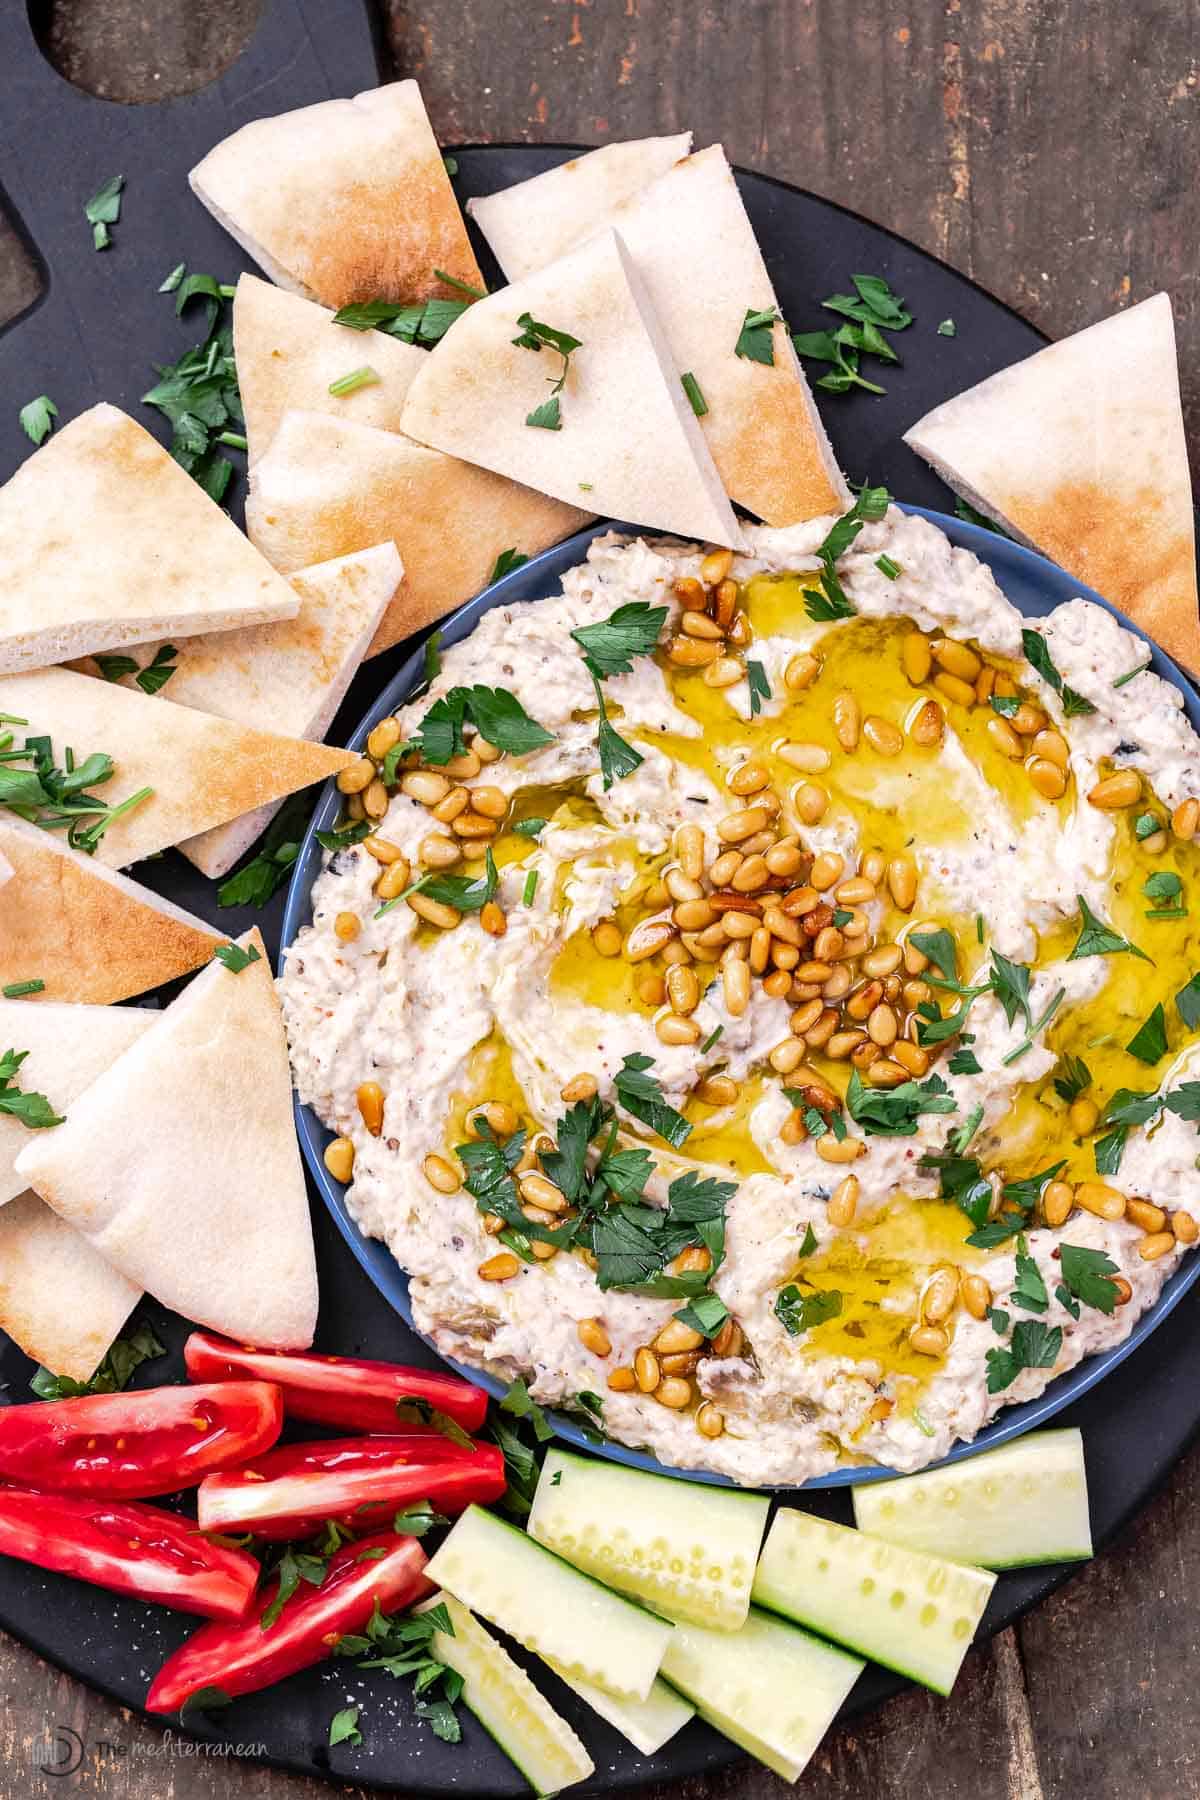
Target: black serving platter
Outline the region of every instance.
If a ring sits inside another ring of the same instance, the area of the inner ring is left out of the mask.
[[[227,281],[251,264],[188,192],[186,172],[213,143],[247,120],[371,86],[380,78],[370,25],[361,0],[265,0],[258,31],[244,55],[208,89],[154,106],[128,107],[81,95],[51,70],[36,47],[22,0],[0,6],[0,177],[4,200],[47,283],[42,297],[0,334],[0,479],[6,479],[30,451],[15,419],[19,406],[43,391],[55,398],[62,421],[104,398],[158,429],[158,416],[138,404],[158,362],[173,361],[200,333],[195,320],[178,321],[158,283],[179,260]],[[904,362],[884,372],[885,396],[818,397],[839,458],[851,479],[882,482],[907,501],[947,510],[946,488],[900,441],[902,430],[932,405],[1042,345],[1035,328],[961,276],[876,224],[766,176],[744,173],[738,179],[787,317],[797,330],[816,327],[822,297],[862,271],[885,274],[917,319],[898,342]],[[528,1792],[522,1778],[467,1714],[462,1745],[444,1745],[414,1718],[408,1687],[337,1664],[307,1672],[197,1724],[195,1735],[247,1746],[262,1760],[305,1774],[429,1795],[505,1796]],[[1196,1299],[1192,1292],[1138,1350],[1059,1418],[1085,1432],[1096,1542],[1109,1541],[1146,1500],[1200,1428],[1200,1393],[1194,1377]],[[0,1558],[0,1625],[67,1671],[137,1710],[160,1662],[195,1626],[180,1616]],[[372,1286],[314,1193],[313,1216],[322,1292],[317,1348],[429,1364],[435,1359]],[[653,1758],[644,1758],[543,1671],[538,1682],[584,1737],[598,1766],[580,1796],[698,1775],[738,1757],[731,1745],[695,1722]],[[216,908],[214,888],[174,852],[135,871],[149,886],[235,933],[256,919],[276,955],[284,902],[282,892],[262,914]],[[566,159],[569,147],[489,146],[455,150],[460,198],[493,191]],[[984,1622],[984,1635],[1001,1629],[1069,1576],[1069,1567],[1002,1576]],[[342,742],[412,650],[400,645],[359,672],[329,738]],[[119,171],[129,179],[111,250],[94,253],[82,205],[103,181]],[[180,1378],[187,1323],[148,1303],[143,1309],[169,1353],[138,1373],[138,1386]],[[26,1401],[32,1364],[0,1333],[0,1402]],[[329,1720],[349,1700],[362,1702],[363,1746],[326,1748]],[[862,1712],[903,1686],[895,1676],[869,1667],[849,1699],[847,1713]],[[806,1495],[805,1503],[828,1517],[849,1519],[849,1494],[841,1490]],[[936,325],[953,318],[956,336],[937,336]],[[1144,1405],[1151,1373],[1156,1403]],[[481,254],[493,286],[500,274]]]

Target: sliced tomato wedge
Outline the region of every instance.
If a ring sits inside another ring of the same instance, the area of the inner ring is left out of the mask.
[[[236,1469],[206,1477],[198,1491],[198,1517],[203,1530],[223,1532],[246,1530],[270,1539],[304,1537],[330,1519],[356,1534],[375,1530],[410,1503],[428,1499],[437,1511],[456,1514],[472,1503],[486,1504],[499,1498],[505,1487],[504,1457],[496,1446],[483,1443],[465,1447],[432,1433],[404,1436],[348,1438],[278,1448]]]
[[[279,1587],[274,1580],[263,1590],[245,1620],[238,1624],[214,1623],[202,1627],[169,1658],[151,1686],[146,1703],[147,1711],[176,1713],[190,1696],[207,1687],[218,1687],[232,1697],[263,1689],[330,1656],[343,1635],[361,1632],[372,1617],[377,1599],[384,1614],[406,1609],[435,1591],[424,1573],[427,1558],[417,1539],[388,1532],[344,1546],[331,1560],[324,1580],[318,1588],[303,1584],[284,1605],[276,1622],[264,1630],[260,1622]]]
[[[450,1373],[364,1359],[253,1349],[198,1330],[188,1338],[184,1352],[189,1379],[200,1382],[237,1378],[264,1379],[282,1387],[287,1416],[353,1431],[391,1433],[404,1428],[396,1412],[398,1402],[415,1401],[446,1415],[470,1435],[481,1429],[489,1400],[484,1390]]]
[[[0,1478],[32,1487],[118,1498],[154,1496],[194,1485],[207,1474],[257,1456],[277,1441],[283,1424],[282,1395],[277,1385],[236,1381],[200,1386],[182,1385],[13,1406],[0,1411]]]
[[[251,1605],[261,1572],[259,1562],[245,1552],[210,1543],[193,1520],[159,1508],[134,1502],[62,1495],[0,1485],[0,1554],[180,1610],[223,1620],[243,1619]]]

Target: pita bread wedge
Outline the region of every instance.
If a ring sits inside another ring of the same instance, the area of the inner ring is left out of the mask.
[[[402,423],[408,435],[572,503],[584,495],[598,512],[688,537],[738,547],[742,536],[643,285],[616,233],[607,231],[536,274],[472,305],[432,351],[408,394]],[[558,349],[523,345],[522,318],[526,317],[580,340],[565,369]],[[547,430],[529,424],[550,406],[562,424]],[[551,395],[560,371],[565,376],[561,397]]]
[[[114,774],[90,791],[111,807],[147,789],[146,797],[112,822],[98,842],[95,858],[111,867],[122,867],[336,773],[358,760],[356,754],[240,725],[61,667],[0,677],[0,712],[28,720],[28,734],[50,736],[58,754],[71,745],[78,762],[99,751],[113,759]]]
[[[233,308],[234,341],[249,460],[252,464],[271,441],[286,410],[294,408],[323,412],[384,430],[398,431],[403,404],[410,384],[424,364],[425,351],[381,331],[361,332],[333,323],[333,312],[246,273],[239,280]],[[363,366],[371,368],[379,379],[340,397],[330,393],[330,385]]]
[[[592,515],[393,433],[313,413],[287,412],[273,442],[252,471],[246,510],[247,529],[255,545],[280,569],[288,573],[390,538],[399,546],[405,571],[371,646],[371,655],[389,648],[485,588],[501,550],[512,547],[531,557],[586,524]]]
[[[108,1264],[78,1232],[68,1225],[29,1190],[0,1211],[0,1326],[26,1354],[58,1375],[82,1382],[89,1381],[141,1295],[141,1290]]]
[[[22,1003],[33,1006],[55,1000],[109,1004],[146,991],[185,974],[210,959],[222,936],[201,920],[63,842],[61,837],[0,810],[0,852],[14,869],[14,878],[0,890],[0,986],[36,978],[45,982],[45,993]]]
[[[239,942],[256,958],[235,972],[217,959],[191,982],[158,1022],[76,1100],[66,1121],[26,1147],[17,1163],[27,1182],[115,1268],[183,1316],[237,1339],[266,1347],[303,1347],[312,1340],[317,1308],[317,1278],[306,1189],[292,1118],[291,1081],[283,1023],[262,938],[254,929]]]
[[[772,366],[736,355],[735,348],[748,309],[770,311],[777,307],[776,295],[723,149],[717,144],[686,158],[628,200],[590,214],[582,207],[553,219],[536,216],[526,225],[533,242],[543,232],[573,228],[576,243],[603,229],[616,228],[630,253],[661,322],[676,368],[693,374],[708,409],[699,422],[729,497],[771,525],[784,525],[844,510],[850,499],[785,325],[774,326]],[[695,279],[680,279],[681,269],[704,271]],[[554,199],[549,190],[529,201]]]
[[[113,407],[101,403],[53,434],[0,491],[0,672],[38,667],[134,643],[295,617],[298,600],[222,511],[142,427]]]
[[[249,123],[216,146],[189,174],[191,187],[210,212],[277,284],[335,309],[355,301],[382,299],[412,301],[462,295],[438,279],[439,270],[479,290],[484,286],[416,80],[406,80]]]
[[[188,638],[176,647],[176,668],[163,699],[235,722],[317,742],[323,738],[403,576],[403,565],[393,543],[385,543],[297,573],[290,581],[301,602],[297,618],[277,624]],[[280,803],[274,801],[178,844],[183,854],[211,879],[223,876],[263,832]],[[135,659],[144,669],[162,646],[140,646]],[[136,692],[134,675],[125,675],[121,683]],[[98,674],[95,663],[79,665]]]
[[[56,1113],[65,1115],[77,1096],[162,1016],[157,1011],[146,1008],[45,1003],[31,1006],[26,999],[0,999],[0,1054],[9,1049],[27,1053],[15,1081],[24,1092],[44,1093]],[[14,1117],[0,1113],[0,1206],[15,1199],[28,1185],[13,1173],[16,1158],[35,1135]]]
[[[691,130],[671,136],[659,136],[608,144],[491,195],[468,199],[466,210],[480,227],[508,282],[519,281],[563,255],[580,240],[580,220],[588,233],[609,223],[613,211],[661,176],[691,151]]]
[[[0,887],[13,876],[13,872],[12,867],[3,856],[0,856]]]
[[[1195,674],[1200,671],[1193,505],[1178,381],[1170,298],[1159,294],[1026,358],[929,412],[904,437],[961,495],[1023,542],[1039,549],[1123,610]]]

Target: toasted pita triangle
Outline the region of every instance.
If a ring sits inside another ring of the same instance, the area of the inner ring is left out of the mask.
[[[407,394],[403,426],[412,437],[571,502],[584,495],[600,513],[707,541],[740,547],[742,536],[642,283],[616,234],[607,232],[523,281],[472,305],[435,348]],[[522,348],[520,318],[525,315],[581,340],[571,357],[561,398],[562,429],[531,428],[527,418],[549,401],[562,361],[556,350]]]
[[[64,1125],[36,1135],[17,1161],[26,1181],[115,1268],[183,1316],[240,1340],[268,1347],[306,1346],[312,1340],[317,1308],[317,1280],[306,1189],[293,1125],[287,1045],[265,948],[256,928],[239,941],[258,958],[236,973],[214,959],[144,1035],[75,1101]]]
[[[395,544],[386,543],[298,572],[290,581],[300,600],[300,611],[294,621],[190,638],[176,646],[177,664],[163,699],[229,720],[317,742],[322,739],[404,573]],[[266,828],[280,802],[275,801],[179,843],[181,851],[210,879],[223,876]],[[135,660],[145,669],[161,646],[138,647]],[[121,683],[137,692],[134,675],[125,675]],[[80,665],[98,674],[96,664]]]
[[[280,570],[293,571],[389,538],[399,546],[406,570],[373,641],[371,655],[390,648],[486,587],[499,552],[512,547],[531,557],[587,523],[591,515],[397,434],[309,412],[287,412],[273,441],[252,472],[246,508],[247,528],[253,542]]]
[[[850,499],[785,325],[776,324],[773,334],[774,363],[770,366],[734,354],[747,309],[768,311],[777,307],[775,292],[723,148],[715,145],[685,159],[622,204],[551,214],[566,192],[547,189],[527,195],[527,230],[533,243],[546,233],[580,242],[602,229],[616,228],[629,251],[661,323],[676,368],[694,375],[708,409],[699,422],[729,497],[771,525],[785,525],[844,510]],[[489,219],[480,213],[479,222],[490,240]],[[528,182],[507,192],[515,195],[535,186]]]
[[[1042,551],[1128,614],[1193,673],[1200,672],[1193,504],[1178,381],[1170,298],[1161,293],[1024,359],[928,413],[904,437],[960,494],[1022,541]]]
[[[356,301],[381,299],[413,301],[436,296],[462,298],[461,293],[437,279],[439,270],[477,289],[484,286],[416,80],[404,80],[345,99],[337,99],[249,123],[216,146],[189,174],[192,189],[230,234],[278,284],[334,308]]]
[[[359,332],[334,323],[332,311],[245,273],[239,280],[233,308],[234,344],[250,463],[267,448],[286,410],[294,408],[324,412],[381,429],[398,431],[403,404],[410,384],[424,364],[426,352],[381,331]],[[330,385],[364,365],[372,370],[379,379],[342,397],[331,394]]]
[[[0,811],[0,852],[13,867],[15,877],[0,889],[0,985],[37,978],[45,982],[45,999],[108,1004],[144,992],[180,976],[210,959],[223,934],[156,894],[68,846],[56,835]],[[38,1005],[40,995],[24,1003]]]
[[[65,1115],[76,1097],[161,1017],[157,1011],[144,1008],[47,1003],[31,1006],[27,1000],[0,999],[0,1054],[9,1049],[27,1053],[16,1080],[22,1091],[43,1093],[59,1115]],[[13,1172],[17,1156],[35,1135],[12,1116],[0,1114],[0,1207],[25,1190],[27,1183]]]
[[[491,195],[468,200],[466,210],[482,230],[508,282],[519,281],[560,257],[580,241],[582,221],[585,234],[609,224],[614,210],[663,175],[691,150],[691,130],[671,136],[659,136],[608,144]]]
[[[114,774],[95,792],[111,806],[148,787],[150,795],[112,823],[97,845],[96,858],[111,867],[123,867],[340,771],[358,759],[357,754],[257,730],[66,669],[50,669],[0,677],[0,712],[27,719],[29,734],[51,736],[57,752],[72,746],[78,763],[98,750],[113,758]]]
[[[102,403],[55,432],[0,491],[0,671],[38,667],[156,637],[170,637],[294,617],[297,599],[221,510],[146,431],[114,407]]]
[[[30,1190],[0,1210],[0,1326],[26,1354],[58,1375],[82,1382],[90,1379],[141,1295],[141,1290],[106,1262],[81,1235],[64,1222]]]

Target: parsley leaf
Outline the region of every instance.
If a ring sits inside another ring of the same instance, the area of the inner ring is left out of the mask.
[[[891,498],[886,487],[865,486],[859,493],[852,507],[837,520],[816,552],[822,564],[819,593],[806,588],[805,605],[808,616],[819,623],[854,616],[855,611],[836,574],[836,561],[849,550],[867,521],[878,521],[885,516]]]
[[[138,1367],[145,1362],[166,1355],[166,1349],[148,1325],[141,1324],[112,1344],[95,1372],[87,1382],[80,1382],[68,1377],[56,1375],[41,1366],[30,1381],[31,1390],[42,1400],[56,1400],[124,1390]]]
[[[710,1339],[720,1331],[730,1314],[724,1302],[712,1292],[698,1295],[674,1315],[675,1319]]]
[[[989,518],[960,496],[955,495],[954,513],[956,517],[968,523],[993,532],[998,535],[1011,541],[1011,535],[997,522]]]
[[[1007,1024],[1012,1026],[1018,1011],[1022,1012],[1027,1028],[1033,1027],[1029,999],[1032,970],[1027,966],[1015,963],[993,949],[991,961],[991,989],[1003,1009]]]
[[[53,428],[53,420],[58,417],[58,407],[48,395],[43,394],[28,402],[19,411],[19,422],[23,430],[36,447],[41,445]]]
[[[637,601],[621,605],[605,620],[573,630],[570,635],[583,651],[586,665],[594,678],[599,679],[631,672],[634,657],[652,654],[657,647],[660,633],[669,615],[667,607],[651,607],[647,602]]]
[[[1153,1009],[1150,1014],[1126,1046],[1126,1051],[1148,1065],[1154,1065],[1167,1054],[1167,1037],[1164,1006],[1160,1001]]]
[[[122,192],[125,184],[125,175],[116,175],[104,184],[85,204],[84,211],[87,221],[92,225],[94,250],[101,251],[108,247],[112,241],[108,226],[117,223],[120,217]]]
[[[908,311],[902,298],[894,294],[885,277],[869,275],[852,275],[851,280],[856,291],[854,295],[835,294],[822,301],[822,306],[826,309],[860,322],[891,330],[903,330],[912,323],[912,314]]]
[[[284,1548],[275,1571],[278,1583],[274,1596],[259,1620],[260,1630],[265,1633],[276,1624],[286,1603],[298,1591],[301,1581],[318,1588],[323,1582],[327,1571],[327,1562],[325,1558],[300,1551],[289,1543]]]
[[[263,907],[286,880],[298,856],[305,823],[310,809],[310,801],[302,794],[292,797],[276,816],[263,837],[261,849],[237,871],[220,885],[217,891],[217,904],[221,907],[242,906]]]
[[[949,1113],[956,1110],[957,1103],[940,1076],[934,1074],[921,1083],[911,1080],[889,1090],[868,1088],[855,1068],[851,1074],[846,1096],[846,1105],[851,1117],[869,1134],[883,1136],[910,1136],[916,1133],[918,1119],[923,1115]]]
[[[965,1047],[969,1041],[974,1041],[970,1034],[965,1034],[960,1041],[960,1046],[950,1057],[947,1064],[948,1073],[959,1075],[969,1075],[981,1073],[982,1067],[972,1049]]]
[[[322,848],[334,852],[355,845],[371,834],[372,821],[365,820],[353,821],[342,827],[329,830],[319,830],[315,835]]]
[[[1092,1079],[1090,1069],[1084,1060],[1068,1052],[1060,1060],[1059,1067],[1060,1073],[1056,1074],[1053,1083],[1054,1091],[1069,1105],[1091,1085]]]
[[[63,1122],[62,1116],[57,1115],[46,1096],[32,1091],[23,1091],[15,1085],[16,1075],[29,1052],[10,1049],[0,1057],[0,1114],[14,1117],[29,1130],[49,1128]]]
[[[359,1706],[349,1706],[341,1709],[335,1714],[330,1724],[328,1736],[328,1744],[331,1749],[344,1742],[357,1746],[362,1744],[363,1738],[358,1726],[360,1710]]]
[[[790,1337],[800,1335],[840,1315],[843,1307],[843,1296],[839,1290],[810,1290],[805,1292],[791,1282],[777,1293],[774,1313]]]
[[[1064,683],[1051,658],[1048,647],[1042,634],[1030,626],[1022,630],[1023,649],[1027,660],[1060,697],[1065,718],[1093,714],[1096,710],[1093,704]]]
[[[679,1112],[664,1100],[659,1082],[647,1072],[653,1067],[654,1059],[640,1052],[626,1054],[614,1080],[617,1096],[626,1111],[646,1125],[675,1148],[680,1148],[690,1134],[693,1126]]]
[[[1117,933],[1101,919],[1093,913],[1082,895],[1077,895],[1080,917],[1080,935],[1066,960],[1075,960],[1094,955],[1118,954],[1127,952],[1147,962],[1153,961],[1145,953]]]
[[[190,474],[214,501],[221,502],[233,473],[233,464],[218,451],[236,435],[228,427],[244,425],[234,354],[232,328],[228,322],[219,322],[224,303],[234,290],[205,275],[193,275],[175,285],[177,314],[194,298],[203,298],[207,309],[206,335],[174,364],[154,365],[159,379],[141,400],[159,409],[172,426],[171,456]]]
[[[1200,972],[1196,972],[1175,996],[1175,1005],[1184,1024],[1189,1030],[1193,1031],[1200,1027]]]
[[[761,310],[747,309],[734,348],[737,356],[768,366],[774,366],[773,326],[782,319],[777,307]]]
[[[463,724],[469,719],[492,747],[513,754],[524,754],[554,743],[554,737],[527,714],[516,696],[506,689],[477,685],[470,687],[456,687],[431,705],[421,722],[417,737],[405,747],[408,751],[419,750],[424,762],[441,765],[464,752]]]
[[[615,781],[624,779],[633,773],[644,760],[642,754],[624,739],[610,723],[600,681],[593,675],[598,711],[597,744],[604,791],[609,790]]]
[[[908,941],[938,967],[940,972],[947,980],[955,981],[957,968],[955,939],[946,928],[940,928],[932,932],[919,932],[911,933]]]
[[[1003,1349],[993,1348],[986,1353],[988,1393],[996,1393],[1008,1388],[1024,1369],[1053,1368],[1062,1347],[1062,1327],[1049,1327],[1041,1320],[1021,1320],[1014,1326],[1009,1346]]]
[[[1046,1312],[1048,1305],[1048,1295],[1044,1279],[1036,1261],[1029,1253],[1026,1241],[1023,1235],[1018,1238],[1015,1260],[1016,1277],[1010,1298],[1013,1305],[1027,1311]]]
[[[503,550],[499,553],[488,580],[489,586],[497,582],[517,568],[527,563],[530,558],[511,547]]]
[[[957,328],[954,319],[949,317],[940,322],[937,327],[937,335],[950,338],[956,336]]]
[[[749,685],[749,697],[751,718],[757,716],[761,709],[762,703],[771,699],[771,690],[769,681],[761,662],[753,659],[747,659],[745,666]]]
[[[1153,902],[1153,910],[1145,915],[1150,918],[1160,917],[1169,918],[1186,916],[1186,906],[1182,903],[1183,883],[1178,874],[1168,870],[1158,870],[1151,874],[1142,886],[1142,894]]]
[[[359,331],[378,329],[405,342],[427,347],[439,341],[467,308],[470,302],[435,298],[422,303],[402,303],[385,300],[351,303],[336,311],[332,322]]]
[[[244,948],[234,943],[227,943],[218,947],[215,953],[215,959],[220,961],[230,972],[237,974],[241,972],[253,963],[261,960],[261,954],[254,945]]]
[[[1115,1310],[1119,1289],[1111,1278],[1119,1273],[1117,1265],[1101,1250],[1060,1242],[1059,1248],[1062,1282],[1069,1293],[1084,1304],[1109,1315]]]
[[[391,1529],[399,1535],[409,1535],[419,1538],[424,1536],[428,1531],[450,1523],[446,1517],[436,1512],[428,1500],[423,1500],[411,1504],[394,1515]]]
[[[562,426],[560,398],[557,394],[526,414],[525,422],[527,426],[555,431],[561,430]]]

